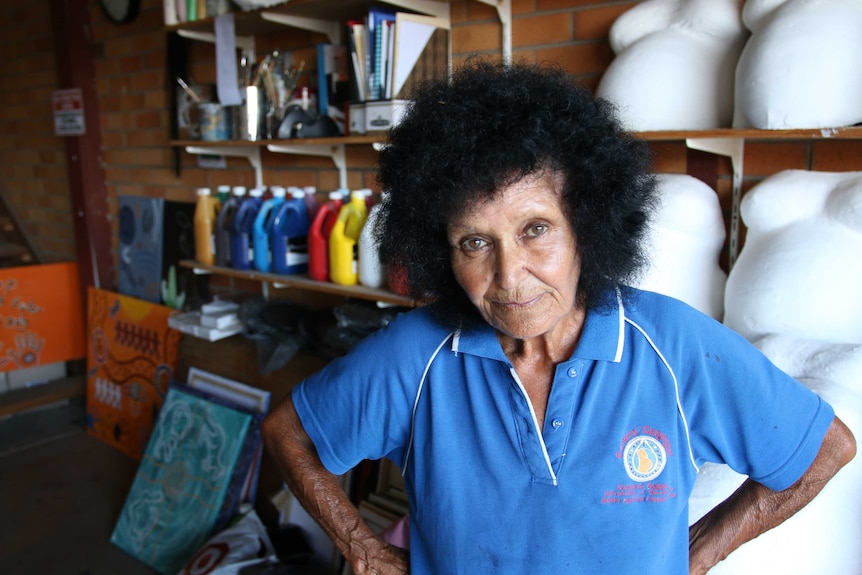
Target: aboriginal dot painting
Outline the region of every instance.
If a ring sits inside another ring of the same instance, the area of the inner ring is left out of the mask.
[[[157,415],[177,366],[179,332],[168,327],[167,319],[172,310],[167,307],[104,290],[90,288],[88,293],[87,344],[87,426],[88,432],[136,459],[140,459],[149,439]]]
[[[175,575],[210,537],[230,483],[233,471],[243,447],[251,419],[250,415],[171,388],[163,407],[111,538],[112,543],[164,574]]]

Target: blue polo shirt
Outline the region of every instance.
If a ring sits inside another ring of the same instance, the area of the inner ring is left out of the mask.
[[[670,297],[624,288],[633,297],[619,298],[614,309],[588,312],[580,342],[569,360],[557,366],[542,430],[518,377],[490,325],[452,332],[436,322],[428,309],[411,310],[293,389],[295,407],[326,468],[339,475],[365,459],[390,458],[402,468],[409,499],[411,572],[415,574],[538,573],[688,574],[688,500],[699,465],[706,461],[725,463],[776,491],[787,488],[801,476],[814,459],[834,413],[829,404],[783,373],[744,339],[711,318]]]

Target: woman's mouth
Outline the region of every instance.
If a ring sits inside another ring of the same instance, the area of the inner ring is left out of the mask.
[[[541,299],[541,295],[522,298],[514,298],[513,300],[505,299],[497,300],[493,302],[494,306],[506,310],[515,311],[529,307],[533,305]]]

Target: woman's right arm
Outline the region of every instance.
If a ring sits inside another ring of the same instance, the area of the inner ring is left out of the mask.
[[[324,467],[313,443],[303,427],[294,407],[290,392],[272,411],[263,422],[262,433],[267,450],[293,493],[306,510],[319,524],[332,540],[351,565],[356,575],[370,574],[389,575],[409,573],[409,556],[405,550],[389,545],[371,531],[361,518],[358,511],[340,485],[338,478]]]

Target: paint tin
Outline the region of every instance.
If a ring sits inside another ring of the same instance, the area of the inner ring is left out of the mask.
[[[228,140],[230,137],[230,123],[228,120],[228,112],[220,103],[205,102],[198,105],[199,111],[201,140],[208,141],[215,141]]]
[[[253,86],[242,88],[243,93],[243,104],[236,107],[235,114],[235,118],[234,139],[254,141],[258,140],[262,138],[262,131],[264,112],[263,92],[257,87]]]

